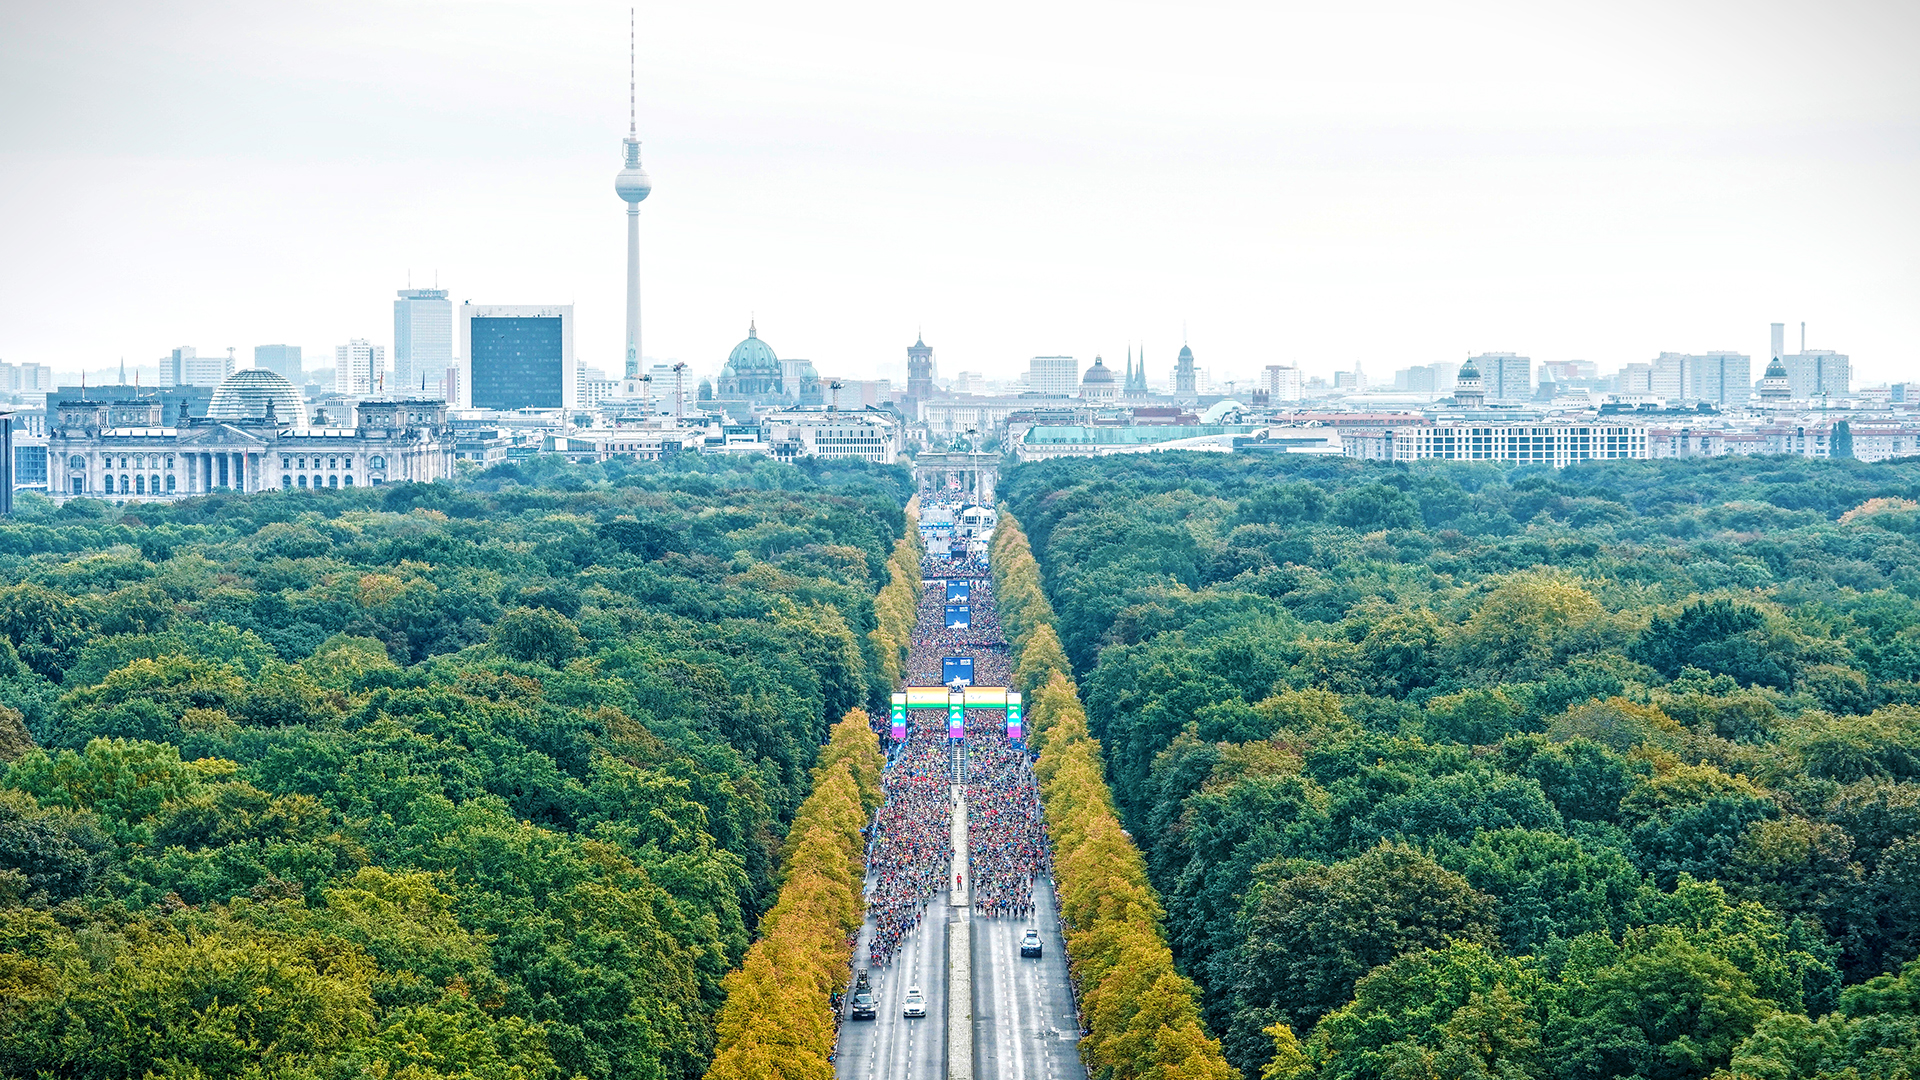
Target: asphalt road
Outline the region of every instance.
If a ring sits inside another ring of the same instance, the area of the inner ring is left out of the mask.
[[[1053,904],[1050,880],[1043,878],[1036,890],[1036,915],[1029,919],[975,917],[974,922],[974,1080],[1085,1080],[1077,1051],[1078,1030],[1068,978],[1064,946]],[[1018,941],[1029,926],[1040,929],[1044,953],[1040,959],[1021,958]]]
[[[876,1020],[866,1021],[846,1020],[850,1000],[843,1002],[843,1019],[836,1060],[836,1080],[944,1080],[946,1053],[946,949],[944,920],[960,914],[948,906],[946,892],[940,893],[929,906],[927,918],[909,936],[889,965],[868,972],[876,997]],[[926,997],[926,1017],[906,1019],[902,1011],[907,988],[918,985]],[[870,918],[863,928],[854,955],[861,958],[868,956],[867,942],[874,924]]]

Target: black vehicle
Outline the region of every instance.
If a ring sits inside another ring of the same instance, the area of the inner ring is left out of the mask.
[[[874,996],[871,990],[862,989],[855,992],[853,996],[850,1011],[850,1018],[854,1020],[872,1020],[876,1018],[876,1008]]]
[[[1037,929],[1028,928],[1022,938],[1020,945],[1020,955],[1024,958],[1038,958],[1042,956],[1042,943]]]

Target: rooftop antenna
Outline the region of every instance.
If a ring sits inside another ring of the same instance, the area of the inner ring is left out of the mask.
[[[635,8],[630,7],[630,137],[637,137],[636,100],[636,56]]]

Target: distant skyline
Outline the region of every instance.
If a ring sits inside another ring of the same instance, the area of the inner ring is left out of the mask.
[[[1671,351],[1735,350],[1765,360],[1769,322],[1852,357],[1858,385],[1920,376],[1920,23],[1920,7],[1893,3],[1619,3],[1581,8],[1518,4],[991,3],[954,10],[721,2],[639,8],[639,128],[655,190],[640,213],[647,354],[712,373],[754,317],[770,345],[835,375],[904,379],[907,347],[922,327],[942,369],[1011,379],[1034,354],[1119,359],[1144,340],[1154,381],[1166,380],[1183,334],[1218,379],[1290,362],[1322,374],[1360,364],[1377,383],[1397,369],[1499,350],[1615,368]],[[0,9],[0,359],[69,371],[147,368],[178,344],[250,358],[255,344],[300,344],[312,369],[353,337],[392,346],[394,291],[438,279],[455,303],[575,305],[578,362],[617,374],[623,364],[624,208],[612,187],[627,122],[627,3],[96,3]]]

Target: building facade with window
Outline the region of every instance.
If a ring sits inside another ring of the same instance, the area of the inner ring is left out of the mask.
[[[440,479],[452,474],[453,439],[444,400],[376,400],[359,403],[357,426],[350,428],[313,427],[281,414],[281,398],[256,392],[228,397],[259,404],[253,415],[238,415],[232,407],[219,416],[180,418],[173,427],[163,424],[163,405],[152,399],[113,401],[61,400],[47,439],[49,495],[59,501],[79,497],[127,501],[163,501],[223,490],[245,491],[347,488]],[[264,371],[241,372],[257,381]]]
[[[1490,424],[1467,421],[1397,429],[1392,434],[1392,460],[1409,461],[1433,458],[1445,460],[1483,460],[1546,464],[1561,468],[1576,461],[1610,459],[1644,459],[1648,457],[1648,429],[1639,426],[1602,424],[1589,422],[1567,423]]]

